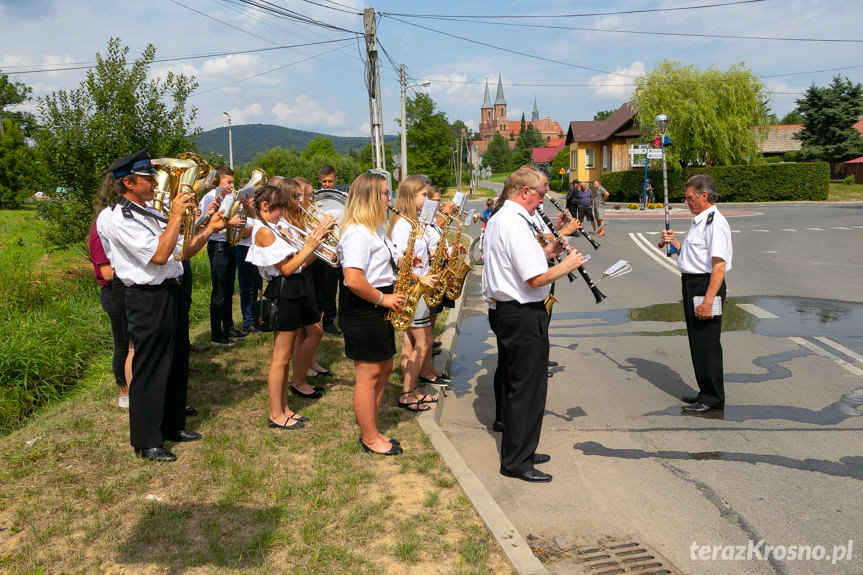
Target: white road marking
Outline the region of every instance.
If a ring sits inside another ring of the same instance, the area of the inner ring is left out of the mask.
[[[751,231],[756,232],[769,233],[770,231],[771,230],[760,229],[756,229]]]
[[[852,228],[844,227],[838,226],[840,227],[833,227],[830,229],[843,230],[849,230]]]
[[[798,230],[794,229],[780,229],[780,231],[796,232]]]
[[[854,359],[859,362],[863,363],[863,356],[832,340],[826,337],[819,336],[814,338],[822,343],[831,347]]]
[[[736,303],[737,307],[759,318],[764,319],[770,319],[777,318],[779,317],[766,310],[754,304]]]
[[[805,230],[812,231],[824,231],[823,229],[819,228],[804,228]]]
[[[731,233],[740,233],[740,230],[731,230]]]
[[[820,347],[802,338],[796,337],[790,337],[791,340],[803,347],[812,351],[822,357],[832,360],[851,373],[859,377],[863,378],[863,371]]]
[[[660,252],[654,248],[652,242],[648,240],[640,233],[637,234],[629,233],[630,238],[635,242],[637,246],[649,256],[658,262],[664,268],[679,276],[681,275],[677,268],[676,261],[674,265],[668,260],[675,261],[665,256],[664,252]]]

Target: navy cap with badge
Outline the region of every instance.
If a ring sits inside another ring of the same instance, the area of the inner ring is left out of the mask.
[[[120,179],[131,174],[146,176],[156,176],[157,173],[153,167],[153,162],[147,150],[143,149],[118,159],[106,170],[113,173],[114,179]]]

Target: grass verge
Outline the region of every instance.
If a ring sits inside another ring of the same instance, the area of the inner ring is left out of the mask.
[[[272,347],[272,335],[251,336],[231,349],[214,349],[191,357],[189,401],[201,414],[187,420],[187,426],[203,434],[201,442],[171,445],[180,461],[161,465],[136,459],[128,443],[128,413],[116,407],[108,342],[92,347],[71,397],[53,402],[0,441],[0,570],[5,573],[321,573],[432,573],[477,574],[511,572],[500,550],[412,415],[395,407],[400,388],[398,370],[390,380],[381,414],[381,430],[400,440],[406,452],[395,459],[362,454],[352,408],[353,365],[344,357],[342,339],[325,334],[319,360],[337,374],[324,383],[327,395],[315,401],[291,397],[290,407],[313,419],[299,432],[267,429],[265,378]],[[206,304],[206,257],[197,256],[193,342],[207,339]],[[91,304],[100,312],[95,292]]]
[[[863,184],[853,184],[835,183],[831,182],[829,185],[828,201],[863,201]]]

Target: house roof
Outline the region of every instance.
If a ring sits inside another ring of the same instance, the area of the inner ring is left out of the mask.
[[[550,147],[532,148],[532,160],[534,163],[538,163],[542,162],[551,163],[559,151],[565,147],[563,143],[555,147]]]
[[[793,124],[795,125],[772,125],[767,127],[767,138],[761,145],[762,153],[775,153],[794,152],[801,151],[802,141],[794,139],[794,135],[804,129],[803,125]]]
[[[863,156],[856,158],[845,162],[846,164],[851,163],[857,164],[859,163],[863,164]]]
[[[554,138],[547,142],[545,146],[544,147],[548,148],[557,147],[561,146],[565,144],[566,139],[565,137],[561,137],[559,138]]]
[[[567,133],[566,146],[576,142],[592,142],[606,140],[613,136],[626,137],[636,137],[642,135],[634,120],[635,112],[630,103],[625,103],[606,119],[601,121],[575,121],[571,122]]]
[[[863,115],[861,115],[858,119],[858,120],[854,125],[853,127],[856,128],[863,136]]]

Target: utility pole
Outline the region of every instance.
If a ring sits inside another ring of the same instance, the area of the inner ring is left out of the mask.
[[[233,169],[232,141],[231,120],[231,116],[227,111],[223,111],[223,114],[227,116],[228,120],[228,132],[229,154],[229,168]]]
[[[366,8],[363,13],[367,55],[366,80],[370,101],[370,123],[373,164],[374,169],[385,170],[384,146],[383,142],[382,121],[378,52],[377,48],[375,10],[371,8]]]
[[[404,181],[408,174],[407,161],[406,126],[406,81],[405,64],[400,64],[400,81],[401,103],[401,166],[400,181]]]
[[[463,128],[459,137],[458,148],[458,189],[460,193],[462,190],[462,176],[463,154],[463,143],[465,132]]]

